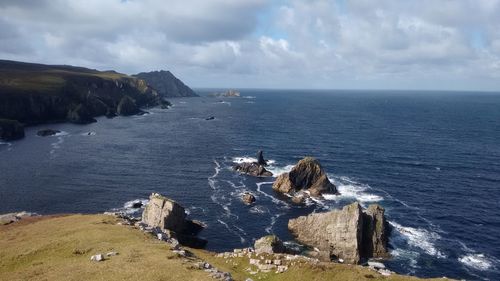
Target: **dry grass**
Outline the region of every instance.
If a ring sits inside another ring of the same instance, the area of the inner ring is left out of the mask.
[[[191,270],[187,268],[182,259],[176,257],[165,243],[161,243],[144,234],[139,231],[115,224],[115,219],[105,215],[73,215],[69,216],[36,220],[31,223],[16,223],[0,227],[0,280],[212,280],[205,272],[197,270]],[[97,253],[106,253],[115,250],[119,255],[111,257],[103,262],[91,262],[90,257]]]
[[[200,280],[213,280],[203,270],[192,269],[185,259],[178,257],[172,252],[167,244],[158,241],[138,230],[116,224],[116,218],[103,215],[70,215],[57,217],[30,218],[8,225],[0,226],[0,280]],[[249,267],[248,258],[225,259],[215,257],[213,253],[201,250],[192,250],[196,255],[222,270],[230,272],[235,280],[274,280],[278,281],[311,280],[421,280],[411,277],[394,275],[386,277],[362,267],[336,264],[323,264],[319,265],[297,264],[284,273],[260,273],[254,276],[245,270]],[[120,254],[109,258],[103,262],[91,262],[90,257],[97,253],[106,253],[114,250]]]

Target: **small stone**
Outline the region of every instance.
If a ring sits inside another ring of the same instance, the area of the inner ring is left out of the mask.
[[[288,270],[288,267],[286,266],[278,266],[277,269],[276,273],[282,273]]]
[[[258,265],[260,262],[260,260],[256,259],[250,259],[249,262],[249,264],[254,265]]]
[[[90,259],[92,261],[94,261],[99,262],[104,260],[104,256],[101,254],[95,254],[97,255],[93,255]]]
[[[117,252],[111,251],[113,252],[109,252],[105,255],[108,257],[114,256],[118,255],[118,252]]]
[[[280,260],[275,260],[274,259],[273,264],[278,265],[282,265],[282,261]]]

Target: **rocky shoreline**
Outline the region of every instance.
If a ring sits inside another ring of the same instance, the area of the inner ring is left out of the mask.
[[[142,73],[135,76],[131,76],[113,71],[100,71],[81,67],[39,64],[0,60],[0,140],[12,141],[24,138],[24,127],[41,124],[67,122],[77,124],[87,124],[96,122],[96,117],[104,116],[109,117],[139,115],[147,113],[142,109],[158,106],[165,109],[171,106],[165,97],[192,96],[197,96],[192,90],[169,72],[149,73]]]

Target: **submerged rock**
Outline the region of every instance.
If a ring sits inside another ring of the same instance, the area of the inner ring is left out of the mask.
[[[288,227],[298,241],[312,247],[318,248],[320,252],[319,257],[324,260],[337,260],[341,259],[348,263],[356,264],[360,263],[362,259],[374,257],[387,257],[387,224],[384,217],[384,209],[377,205],[371,205],[365,213],[363,211],[359,203],[356,202],[346,206],[341,210],[336,210],[324,213],[317,213],[289,220]]]
[[[261,238],[255,241],[254,246],[255,252],[259,254],[264,253],[272,254],[277,253],[283,253],[287,250],[286,249],[282,241],[275,235],[269,235]]]
[[[163,231],[172,234],[172,236],[178,239],[181,244],[199,248],[203,247],[208,241],[195,237],[196,234],[203,229],[202,223],[186,219],[186,213],[184,208],[173,200],[156,193],[152,193],[148,203],[145,207],[142,216],[142,222],[151,227],[157,227]]]
[[[16,140],[24,138],[25,134],[24,129],[24,125],[17,121],[16,120],[0,119],[0,140],[4,140],[9,141]]]
[[[298,162],[296,166],[288,173],[281,174],[276,180],[273,185],[274,190],[282,193],[293,194],[298,191],[303,190],[309,191],[311,196],[319,196],[323,193],[337,193],[337,188],[329,180],[326,174],[320,164],[319,161],[311,157],[306,157]]]
[[[52,136],[57,134],[61,132],[62,131],[50,129],[41,129],[43,130],[39,130],[37,133],[38,136],[42,136],[43,137],[48,136]]]

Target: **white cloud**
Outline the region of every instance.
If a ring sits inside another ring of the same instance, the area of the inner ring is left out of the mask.
[[[500,90],[497,82],[500,72],[500,0],[410,0],[406,1],[386,0],[377,1],[363,0],[338,1],[322,0],[276,2],[261,0],[141,0],[6,0],[0,2],[0,58],[51,63],[75,64],[102,69],[115,69],[129,73],[159,69],[170,69],[195,86],[295,87],[358,88],[469,88]]]

